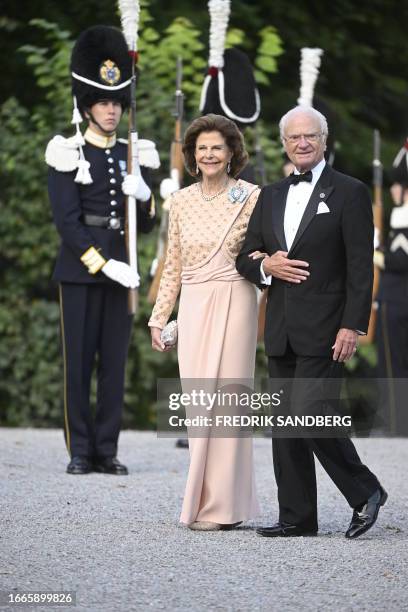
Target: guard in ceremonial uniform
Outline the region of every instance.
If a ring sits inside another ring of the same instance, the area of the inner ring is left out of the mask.
[[[141,173],[127,174],[127,142],[116,139],[116,129],[123,112],[129,105],[132,66],[125,39],[120,31],[112,27],[96,26],[83,32],[74,47],[71,60],[72,88],[74,99],[73,123],[77,126],[76,135],[70,138],[54,137],[47,146],[46,159],[49,166],[48,187],[53,216],[61,241],[53,278],[59,285],[61,317],[62,348],[64,365],[64,420],[66,444],[71,457],[67,472],[71,474],[84,474],[93,471],[122,475],[127,474],[127,468],[116,458],[123,403],[125,368],[133,318],[128,313],[128,289],[139,286],[139,277],[127,263],[125,236],[125,195],[137,198],[137,228],[147,233],[154,227],[154,202],[149,185],[148,168],[157,168],[160,162],[153,142],[139,140]],[[97,400],[93,415],[90,404],[91,377],[96,362],[97,366]],[[83,115],[89,123],[83,138],[78,127]]]
[[[387,241],[383,249],[375,251],[374,261],[381,270],[379,290],[377,296],[378,303],[376,337],[378,350],[378,378],[387,378],[387,385],[383,385],[382,411],[386,416],[387,424],[391,434],[399,436],[408,436],[407,390],[408,376],[408,139],[395,159],[391,174],[392,184],[390,190],[394,205],[390,219],[390,229]]]

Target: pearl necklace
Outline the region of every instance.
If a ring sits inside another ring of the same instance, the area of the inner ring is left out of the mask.
[[[197,184],[199,190],[202,197],[204,201],[209,202],[215,199],[221,195],[226,189],[229,183],[229,177],[227,177],[227,180],[225,184],[216,194],[209,196],[204,195],[201,182]]]

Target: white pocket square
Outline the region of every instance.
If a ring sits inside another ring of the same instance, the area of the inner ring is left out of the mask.
[[[330,213],[330,209],[329,208],[325,202],[321,201],[318,206],[318,208],[316,214]]]

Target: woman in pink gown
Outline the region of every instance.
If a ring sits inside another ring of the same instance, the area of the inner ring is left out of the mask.
[[[168,350],[161,340],[161,331],[169,319],[181,288],[178,316],[178,359],[183,391],[191,391],[192,378],[206,381],[206,390],[216,391],[226,379],[242,380],[245,385],[254,375],[257,328],[257,302],[255,288],[238,274],[235,268],[235,260],[244,239],[249,219],[259,194],[258,186],[234,178],[246,163],[247,157],[242,136],[234,122],[219,115],[207,115],[194,120],[186,132],[183,149],[187,169],[199,182],[174,193],[171,197],[167,254],[157,299],[149,322],[153,348],[160,351]],[[208,432],[198,438],[190,428],[189,433],[190,464],[180,521],[192,529],[213,530],[232,527],[255,516],[259,512],[254,483],[252,438],[248,437],[217,437]]]

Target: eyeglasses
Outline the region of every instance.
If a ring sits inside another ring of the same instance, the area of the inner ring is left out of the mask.
[[[283,139],[291,144],[296,144],[300,142],[303,137],[307,142],[311,143],[315,143],[319,140],[322,135],[321,133],[313,133],[309,134],[297,134],[283,137]]]

